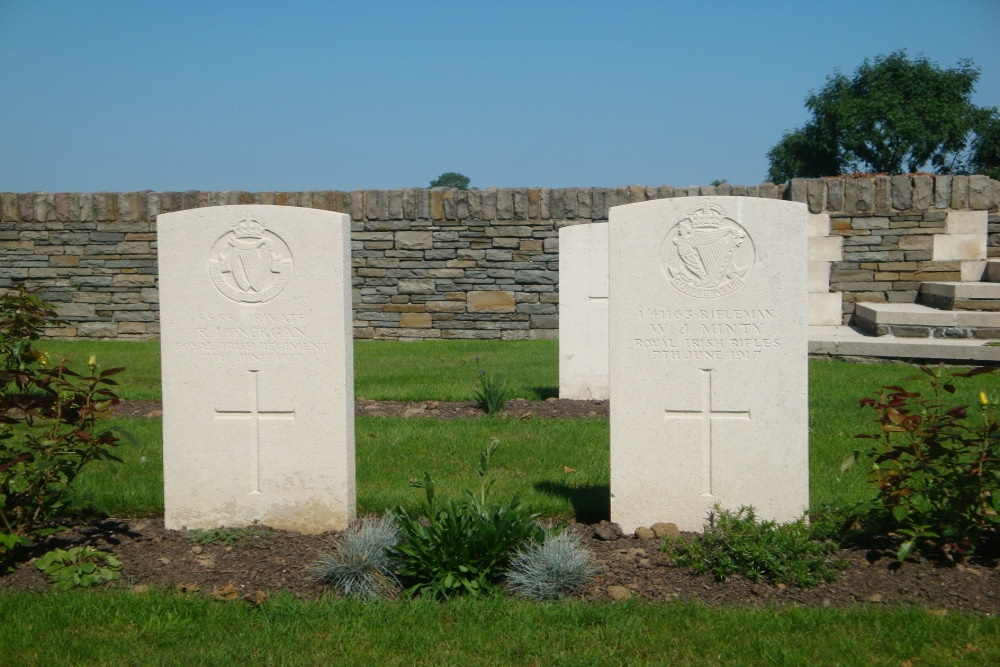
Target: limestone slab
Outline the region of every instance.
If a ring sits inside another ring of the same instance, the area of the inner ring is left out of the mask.
[[[1000,327],[1000,314],[994,312],[949,310],[941,310],[920,304],[912,303],[877,303],[857,302],[855,311],[856,317],[876,324],[945,327]]]
[[[986,234],[966,234],[935,234],[933,240],[932,259],[937,261],[950,260],[985,260],[987,256],[987,241]]]
[[[825,261],[810,261],[808,264],[807,291],[813,293],[828,293],[830,288],[831,262]]]
[[[579,400],[604,399],[609,397],[608,376],[609,353],[608,346],[608,243],[609,223],[592,223],[562,227],[559,232],[559,278],[560,292],[559,315],[559,369],[560,397]]]
[[[626,532],[661,520],[675,523],[683,530],[700,530],[715,503],[730,509],[752,504],[762,517],[785,522],[800,517],[808,503],[806,280],[807,276],[807,209],[802,203],[739,197],[694,197],[644,202],[610,209],[611,514]]]
[[[924,281],[921,286],[921,292],[929,294],[965,299],[1000,299],[1000,284],[988,282],[928,281]]]
[[[809,238],[808,242],[807,251],[809,261],[841,261],[843,258],[843,238],[839,236],[814,236]]]
[[[949,211],[946,220],[945,229],[948,234],[965,234],[986,235],[988,226],[988,214],[986,210],[980,211],[962,210],[960,211]]]
[[[162,355],[165,519],[168,529],[203,529],[259,523],[308,534],[346,527],[355,516],[355,476],[350,278],[350,220],[347,215],[297,207],[249,205],[200,208],[160,215],[157,220]]]
[[[807,296],[807,322],[809,326],[836,326],[842,324],[843,314],[843,298],[842,293],[836,292],[810,292]]]

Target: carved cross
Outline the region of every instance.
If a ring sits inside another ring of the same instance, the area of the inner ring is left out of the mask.
[[[253,445],[251,451],[251,488],[250,493],[260,494],[260,421],[265,420],[289,420],[294,421],[294,410],[266,410],[260,408],[259,385],[259,370],[249,370],[251,377],[250,407],[246,409],[225,410],[215,407],[215,420],[250,419],[253,432]]]
[[[713,432],[712,425],[715,420],[741,420],[749,422],[750,418],[750,411],[712,410],[712,369],[701,369],[703,373],[702,377],[701,398],[701,409],[696,411],[670,410],[665,410],[665,420],[682,419],[697,419],[701,421],[701,437],[703,464],[703,486],[706,490],[706,495],[713,496]]]

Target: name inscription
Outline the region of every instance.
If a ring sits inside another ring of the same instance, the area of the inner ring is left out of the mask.
[[[195,354],[214,363],[266,363],[289,364],[299,363],[330,353],[332,343],[325,341],[309,340],[310,332],[305,314],[290,313],[258,313],[237,315],[227,314],[205,313],[198,316],[198,325],[193,332],[193,340],[173,343],[175,351]]]
[[[694,360],[758,360],[764,358],[768,351],[781,348],[782,342],[778,334],[774,309],[681,309],[677,310],[643,309],[638,312],[639,328],[630,341],[630,348],[648,352],[653,361]]]

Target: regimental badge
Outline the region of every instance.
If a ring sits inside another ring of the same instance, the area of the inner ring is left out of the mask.
[[[727,216],[723,208],[715,203],[705,202],[688,212],[688,217],[684,218],[669,231],[660,249],[662,267],[665,276],[672,286],[690,296],[701,298],[716,298],[732,293],[744,284],[755,263],[755,248],[750,235],[737,221]]]
[[[286,243],[279,237],[267,229],[261,220],[246,212],[232,227],[231,231],[220,237],[211,249],[209,261],[209,272],[214,285],[225,296],[238,302],[261,303],[274,299],[285,287],[292,276],[292,255]]]

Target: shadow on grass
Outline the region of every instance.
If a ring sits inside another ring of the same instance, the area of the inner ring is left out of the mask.
[[[581,485],[573,486],[562,483],[547,481],[542,481],[534,485],[535,490],[548,495],[566,498],[572,505],[576,521],[580,523],[597,523],[603,520],[610,520],[610,485]]]
[[[559,398],[559,391],[558,387],[542,386],[530,387],[530,390],[534,393],[538,400],[545,400],[549,398]]]

